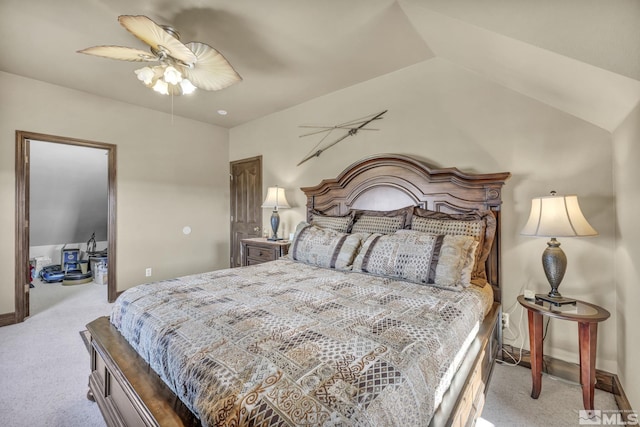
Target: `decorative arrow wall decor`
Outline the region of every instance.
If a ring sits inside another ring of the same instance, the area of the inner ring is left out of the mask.
[[[379,113],[370,115],[357,119],[336,125],[332,126],[317,126],[305,125],[299,126],[305,128],[316,128],[320,130],[301,135],[299,137],[314,135],[326,132],[326,133],[314,148],[313,146],[312,151],[297,164],[297,167],[314,157],[319,157],[323,152],[337,144],[348,137],[356,135],[361,130],[368,130],[375,131],[379,129],[364,128],[366,125],[374,121],[382,119],[387,110],[385,110]],[[334,130],[343,130],[347,132],[342,136],[330,143],[318,149],[318,148],[324,141]]]

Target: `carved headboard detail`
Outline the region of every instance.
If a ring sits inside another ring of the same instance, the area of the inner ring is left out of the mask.
[[[500,226],[501,188],[510,176],[508,172],[485,174],[473,174],[465,173],[455,168],[434,169],[420,161],[407,156],[394,154],[381,154],[363,159],[349,166],[336,179],[326,179],[316,186],[301,188],[307,197],[307,217],[309,221],[311,210],[316,210],[335,215],[347,213],[351,209],[392,210],[411,205],[425,208],[430,210],[451,213],[461,213],[477,210],[492,210],[497,218],[497,229],[493,247],[487,263],[487,277],[494,289],[495,300],[500,302]]]

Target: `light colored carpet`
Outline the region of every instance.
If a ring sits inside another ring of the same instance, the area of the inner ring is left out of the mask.
[[[487,426],[493,425],[497,427],[508,426],[528,426],[532,427],[565,426],[579,426],[579,410],[583,409],[581,385],[544,374],[542,381],[542,390],[538,399],[531,399],[531,373],[529,369],[518,366],[511,366],[496,364],[482,414],[482,418],[491,424],[477,424]],[[618,409],[612,394],[596,389],[594,401],[595,409],[606,410],[614,410]]]
[[[112,305],[106,302],[107,286],[91,284],[68,286],[35,282],[36,288],[31,290],[31,316],[23,323],[0,328],[0,425],[15,427],[51,426],[56,427],[78,426],[89,427],[105,425],[97,405],[86,399],[88,376],[90,371],[89,357],[79,332],[91,321],[100,316],[108,315]],[[484,426],[578,426],[578,410],[583,407],[580,386],[544,375],[541,395],[538,401],[530,398],[531,377],[529,369],[497,365],[495,369],[483,413]],[[596,390],[595,402],[596,409],[617,409],[612,395]]]
[[[88,427],[105,425],[97,405],[86,398],[90,368],[89,356],[79,333],[92,319],[109,314],[111,305],[107,303],[107,286],[93,283],[69,286],[34,282],[35,288],[30,290],[31,315],[25,322],[0,328],[0,425],[13,427],[34,426],[79,426]]]

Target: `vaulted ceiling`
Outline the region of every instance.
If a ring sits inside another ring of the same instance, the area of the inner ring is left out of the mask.
[[[435,57],[443,58],[501,85],[612,132],[640,100],[640,0],[508,0],[179,0],[0,0],[0,70],[145,107],[227,127],[231,127]],[[141,65],[78,54],[77,50],[96,45],[111,44],[145,49],[145,45],[117,24],[118,15],[146,15],[158,23],[170,25],[180,31],[182,42],[201,41],[220,50],[243,78],[243,82],[217,92],[196,91],[193,95],[172,98],[158,94],[143,86],[132,72]],[[216,113],[220,108],[229,112],[225,117]]]

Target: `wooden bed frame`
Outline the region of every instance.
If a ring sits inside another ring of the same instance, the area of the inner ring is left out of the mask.
[[[466,174],[454,168],[432,169],[420,161],[407,156],[386,154],[369,157],[351,165],[335,179],[324,180],[318,186],[302,188],[306,195],[308,216],[315,209],[323,212],[337,214],[345,213],[351,208],[359,209],[390,210],[412,205],[448,213],[460,213],[475,210],[492,210],[497,218],[497,229],[493,247],[486,265],[488,278],[494,290],[494,305],[482,325],[431,422],[431,426],[464,426],[481,412],[486,390],[501,343],[500,266],[500,221],[501,189],[505,181],[510,177],[510,173],[480,174]],[[97,402],[108,426],[198,426],[199,421],[150,368],[110,323],[108,317],[102,317],[86,325],[91,336],[91,368],[88,397]]]

